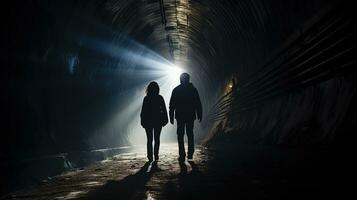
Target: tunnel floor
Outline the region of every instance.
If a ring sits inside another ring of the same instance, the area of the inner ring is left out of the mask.
[[[292,171],[291,167],[284,169],[283,165],[291,164],[296,166],[296,158],[288,161],[287,157],[297,157],[297,151],[281,151],[276,149],[257,147],[252,148],[242,147],[240,153],[228,154],[221,154],[207,149],[201,146],[197,146],[193,161],[187,161],[181,165],[177,160],[177,144],[162,144],[160,150],[160,161],[151,163],[147,162],[145,149],[136,149],[131,152],[120,154],[109,159],[95,163],[89,166],[61,174],[39,185],[14,193],[4,199],[28,199],[32,200],[53,199],[153,199],[218,199],[223,197],[233,199],[309,199],[331,196],[331,191],[336,191],[336,187],[334,188],[319,176],[311,177],[314,173],[314,169]],[[284,176],[284,170],[289,170],[290,176]],[[300,173],[306,174],[301,178]],[[341,197],[338,192],[334,193]],[[281,163],[282,159],[286,163]]]

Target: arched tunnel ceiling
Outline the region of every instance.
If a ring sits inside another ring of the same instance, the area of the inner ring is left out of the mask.
[[[199,1],[185,0],[123,0],[94,1],[95,5],[103,5],[103,10],[111,20],[116,30],[125,32],[129,35],[133,35],[152,48],[174,62],[182,64],[194,72],[204,72],[210,77],[216,77],[225,73],[237,72],[243,77],[255,71],[269,55],[271,51],[300,25],[324,6],[327,1],[259,1],[243,0],[239,1],[229,0],[220,1],[212,0],[203,0]]]
[[[54,27],[52,31],[59,32],[61,37],[65,37],[71,29],[77,29],[90,34],[101,29],[109,29],[117,34],[108,34],[104,36],[110,42],[120,43],[120,39],[125,40],[127,37],[153,50],[173,62],[184,67],[187,71],[192,72],[198,81],[215,84],[235,72],[242,79],[254,73],[271,55],[274,50],[308,19],[330,3],[330,1],[316,0],[294,0],[290,1],[278,0],[274,1],[228,0],[217,1],[213,0],[80,0],[76,1],[47,2],[35,1],[29,5],[29,9],[39,9],[47,13],[46,19],[42,19],[36,23],[47,24]],[[61,28],[56,26],[62,23]],[[127,48],[131,48],[129,43]],[[56,19],[60,16],[60,20]]]

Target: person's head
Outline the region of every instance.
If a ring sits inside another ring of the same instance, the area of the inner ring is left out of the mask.
[[[147,87],[146,92],[147,95],[158,95],[159,93],[159,89],[160,91],[158,83],[154,81],[152,81],[152,83],[151,81]]]
[[[183,84],[188,84],[190,79],[190,75],[187,73],[182,73],[180,76],[180,83]]]

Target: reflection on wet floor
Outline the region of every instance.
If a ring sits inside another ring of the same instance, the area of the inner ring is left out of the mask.
[[[78,197],[83,194],[87,193],[87,191],[73,191],[75,192],[70,192],[66,195],[64,196],[56,197],[56,199],[61,199],[65,200],[70,199],[74,199]]]

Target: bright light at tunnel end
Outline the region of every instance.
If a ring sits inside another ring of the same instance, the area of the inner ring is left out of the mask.
[[[171,65],[173,66],[168,66],[167,70],[166,71],[167,74],[171,80],[175,80],[177,79],[178,81],[180,76],[184,71],[180,66],[176,65]]]

